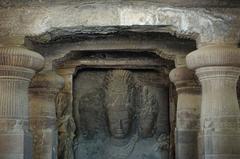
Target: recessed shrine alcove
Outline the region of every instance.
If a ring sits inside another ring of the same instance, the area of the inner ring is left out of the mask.
[[[74,117],[76,125],[76,136],[74,142],[74,150],[75,158],[79,159],[82,157],[86,159],[92,159],[96,158],[103,159],[121,159],[125,158],[134,159],[142,158],[155,159],[167,159],[169,152],[169,139],[170,135],[169,114],[169,89],[166,75],[160,72],[151,70],[102,69],[88,69],[79,71],[74,80]]]
[[[73,78],[73,117],[76,128],[74,133],[75,135],[73,142],[74,159],[114,159],[168,159],[170,151],[170,133],[169,101],[171,97],[169,97],[170,83],[168,75],[170,68],[173,67],[172,62],[161,58],[155,54],[150,52],[144,51],[123,50],[113,51],[73,51],[66,55],[64,59],[65,65],[59,59],[56,64],[64,66],[76,64],[76,71]]]

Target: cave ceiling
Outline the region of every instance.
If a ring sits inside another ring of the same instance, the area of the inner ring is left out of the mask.
[[[103,2],[113,3],[117,2],[118,3],[133,3],[137,1],[133,0],[101,0],[96,2],[96,0],[1,0],[0,3],[0,8],[16,7],[35,6],[45,6],[64,5],[74,5],[77,3],[89,4],[98,3],[105,3]],[[207,8],[212,7],[222,7],[222,8],[226,7],[231,8],[235,8],[240,7],[240,1],[238,0],[148,0],[147,3],[159,3],[164,6],[186,7],[203,7]],[[142,0],[138,0],[139,2],[144,1]]]

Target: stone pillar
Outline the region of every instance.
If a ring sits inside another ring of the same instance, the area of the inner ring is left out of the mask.
[[[198,159],[198,142],[199,120],[200,112],[201,94],[200,87],[196,80],[194,75],[194,71],[192,71],[185,67],[178,67],[170,72],[170,80],[175,84],[178,95],[177,108],[177,117],[175,134],[176,136],[175,146],[176,150],[176,159]]]
[[[56,117],[56,113],[55,98],[60,89],[63,88],[64,80],[53,71],[46,71],[38,74],[34,77],[30,86],[30,124],[33,137],[33,159],[57,159],[57,140]]]
[[[0,159],[32,159],[32,146],[31,133],[29,132],[28,99],[28,87],[32,77],[36,71],[40,70],[43,66],[44,60],[42,56],[34,52],[21,47],[1,47],[0,50],[0,115]]]
[[[202,88],[201,120],[201,128],[200,132],[201,146],[201,159],[240,159],[240,126],[239,128],[240,120],[240,114],[237,97],[236,90],[236,85],[240,72],[240,49],[236,47],[225,45],[209,45],[201,48],[191,53],[187,57],[187,64],[190,69],[196,70],[196,74],[201,82]]]
[[[73,151],[73,141],[75,130],[75,123],[73,117],[73,76],[75,72],[75,68],[67,68],[65,69],[59,69],[58,68],[57,73],[64,78],[64,86],[63,88],[60,92],[57,97],[57,112],[58,132],[59,136],[58,141],[59,145],[58,146],[58,159],[72,159],[74,158]]]

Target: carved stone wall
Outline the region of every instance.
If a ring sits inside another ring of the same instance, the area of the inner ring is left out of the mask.
[[[83,137],[87,138],[91,138],[96,135],[102,132],[106,132],[106,115],[103,100],[105,96],[104,87],[104,79],[106,75],[107,72],[103,70],[85,70],[87,71],[82,71],[76,76],[74,84],[74,116],[77,129],[76,130],[76,135],[77,137],[82,135]]]
[[[74,116],[76,127],[76,132],[73,146],[74,150],[74,159],[91,159],[95,158],[102,159],[160,159],[168,159],[169,155],[169,139],[170,135],[169,112],[168,107],[169,103],[168,82],[167,75],[162,72],[142,70],[141,71],[133,70],[122,70],[92,69],[90,70],[83,70],[79,72],[74,80],[73,97]]]
[[[58,137],[58,159],[73,159],[73,141],[75,128],[75,124],[73,118],[72,95],[72,82],[73,74],[75,69],[61,69],[63,70],[58,70],[58,74],[62,76],[64,79],[64,87],[58,94],[56,100],[56,111],[57,117]]]
[[[136,83],[135,85],[138,91],[136,92],[137,112],[139,124],[139,133],[142,139],[144,140],[148,138],[154,138],[158,140],[154,145],[154,150],[161,154],[155,158],[169,158],[170,148],[170,132],[169,109],[169,82],[167,77],[166,79],[166,75],[162,72],[148,71],[139,71],[134,73],[134,78]],[[151,155],[147,158],[152,159]]]

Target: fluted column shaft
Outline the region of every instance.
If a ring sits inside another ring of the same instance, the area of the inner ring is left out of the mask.
[[[237,97],[236,90],[236,85],[240,72],[240,49],[232,46],[216,45],[214,46],[209,46],[201,48],[200,49],[189,54],[187,58],[188,67],[196,70],[196,74],[201,82],[202,88],[201,120],[200,140],[201,142],[201,159],[240,159],[240,129],[239,124],[240,114]]]
[[[57,136],[56,121],[56,111],[55,98],[60,89],[63,87],[64,80],[53,71],[45,71],[38,74],[34,77],[30,86],[30,124],[33,137],[33,159],[57,159],[57,140],[58,134]]]
[[[200,87],[195,78],[194,72],[185,67],[180,67],[175,69],[170,72],[170,77],[171,81],[175,83],[178,94],[177,109],[176,131],[175,129],[176,137],[176,142],[175,140],[176,148],[176,159],[198,159],[198,140],[199,122],[201,98]]]
[[[31,51],[24,48],[16,47],[1,47],[0,50],[0,126],[0,159],[32,159],[31,153],[32,155],[31,147],[32,149],[31,134],[29,131],[28,112],[28,87],[31,79],[35,72],[43,67],[43,57],[36,53]]]

